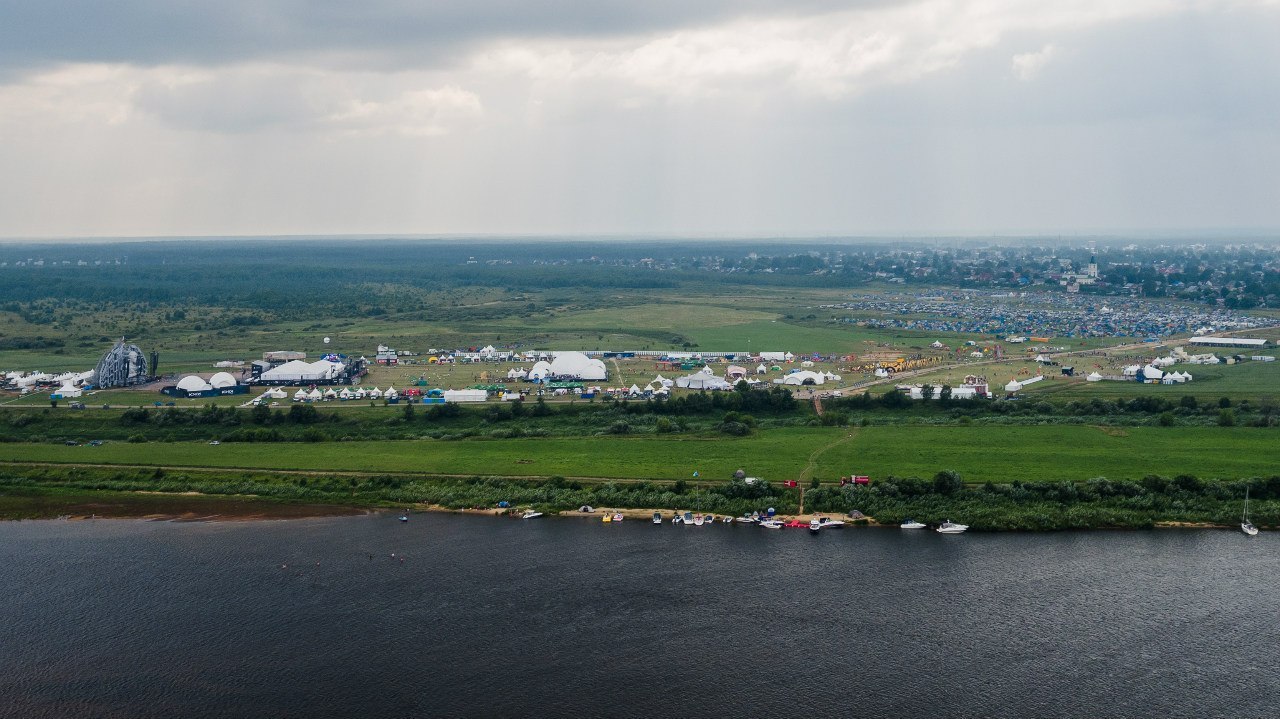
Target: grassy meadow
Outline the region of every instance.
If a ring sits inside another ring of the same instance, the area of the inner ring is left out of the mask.
[[[39,462],[285,470],[414,473],[433,475],[556,476],[621,479],[692,480],[696,470],[702,481],[727,480],[737,468],[769,480],[818,478],[827,481],[854,474],[930,477],[940,470],[957,470],[968,483],[1078,480],[1102,476],[1112,479],[1138,479],[1148,474],[1233,479],[1274,474],[1280,465],[1280,445],[1273,430],[1238,427],[1141,427],[1119,428],[1072,425],[1013,426],[903,426],[850,428],[802,427],[767,430],[744,438],[659,436],[377,441],[259,444],[184,442],[134,444],[111,442],[98,447],[16,443],[0,444],[0,461]]]

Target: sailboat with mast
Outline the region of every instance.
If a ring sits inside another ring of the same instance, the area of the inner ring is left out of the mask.
[[[1248,536],[1256,536],[1259,530],[1251,522],[1248,516],[1249,494],[1249,488],[1246,486],[1246,495],[1244,507],[1242,514],[1241,530]]]

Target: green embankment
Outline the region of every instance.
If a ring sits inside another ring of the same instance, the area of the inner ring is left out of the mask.
[[[1103,428],[1087,426],[907,426],[857,428],[789,428],[765,430],[747,438],[701,438],[664,436],[543,438],[443,441],[428,440],[250,444],[160,443],[133,444],[113,442],[97,447],[18,443],[0,444],[0,460],[9,461],[322,471],[389,472],[456,475],[519,476],[565,476],[634,479],[691,479],[695,470],[703,480],[727,479],[736,468],[772,480],[797,478],[820,449],[809,476],[829,481],[843,475],[930,477],[942,469],[958,470],[969,483],[1085,479],[1099,476],[1135,479],[1152,473],[1170,476],[1190,474],[1206,478],[1238,478],[1274,474],[1280,465],[1280,445],[1273,430],[1239,427],[1167,427]]]

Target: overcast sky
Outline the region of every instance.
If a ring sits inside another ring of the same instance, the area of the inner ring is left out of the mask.
[[[0,237],[245,234],[825,234],[1146,231],[1280,227],[1280,0],[941,0],[828,2],[824,0],[465,0],[0,0]]]

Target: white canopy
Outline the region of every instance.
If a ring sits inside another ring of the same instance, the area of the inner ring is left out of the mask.
[[[207,391],[213,389],[212,385],[207,382],[201,377],[197,375],[189,375],[182,378],[177,384],[177,388],[189,392],[194,392]]]
[[[580,352],[568,351],[570,352],[557,352],[549,367],[550,376],[561,378],[570,378],[584,380],[605,380],[607,376],[607,370],[602,360],[590,358]]]
[[[319,360],[311,363],[300,360],[292,360],[261,373],[261,379],[267,381],[305,382],[332,379],[340,374],[346,368],[342,363]]]
[[[826,383],[826,377],[824,374],[808,370],[803,370],[786,375],[782,379],[775,380],[775,384],[781,384],[794,386],[809,385],[820,385]]]
[[[537,361],[526,375],[529,380],[540,380],[547,379],[551,374],[551,364],[546,361]]]
[[[209,384],[214,388],[224,388],[237,386],[238,382],[234,376],[226,372],[219,372],[210,377]]]

